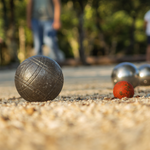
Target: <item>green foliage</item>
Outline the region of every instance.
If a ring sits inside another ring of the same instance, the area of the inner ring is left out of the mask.
[[[83,19],[84,35],[84,39],[83,43],[85,50],[86,55],[96,55],[134,54],[144,54],[147,45],[145,32],[143,27],[144,19],[143,21],[144,15],[150,8],[150,0],[81,0],[61,0],[62,4],[62,12],[61,17],[62,27],[58,34],[58,41],[60,49],[65,53],[66,58],[79,58],[79,51],[78,53],[79,46],[79,16],[82,12],[84,14]],[[19,27],[24,27],[25,33],[26,46],[33,46],[32,32],[27,28],[26,23],[26,8],[27,0],[14,0],[15,8],[15,34],[17,42],[19,48]],[[5,21],[4,18],[0,18],[0,36],[5,39],[5,30],[4,25]],[[5,0],[7,8],[7,15],[8,21],[11,14],[10,3],[9,5],[10,0]],[[4,16],[2,1],[0,3],[0,15]]]

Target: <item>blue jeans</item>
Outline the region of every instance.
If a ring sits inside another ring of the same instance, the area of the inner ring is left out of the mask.
[[[59,54],[58,56],[59,49],[57,43],[56,30],[54,30],[52,26],[53,22],[53,20],[43,21],[38,20],[36,19],[32,19],[32,29],[33,33],[34,43],[35,54],[38,55],[42,55],[43,53],[42,48],[43,44],[47,45],[50,49],[51,50],[52,50],[55,55],[56,59],[56,61],[59,61]]]

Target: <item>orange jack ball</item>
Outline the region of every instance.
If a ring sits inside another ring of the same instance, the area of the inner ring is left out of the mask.
[[[117,82],[114,87],[113,90],[114,97],[119,98],[120,99],[124,97],[131,98],[134,96],[134,88],[133,87],[129,82],[125,81],[119,81],[121,82]]]

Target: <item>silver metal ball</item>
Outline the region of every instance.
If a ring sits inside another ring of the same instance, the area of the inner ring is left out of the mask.
[[[139,70],[139,75],[140,85],[142,85],[146,86],[150,85],[150,65],[149,64],[145,64],[143,65],[138,68]]]
[[[112,70],[111,78],[114,85],[118,82],[121,81],[127,81],[132,84],[132,85],[134,88],[139,85],[139,72],[137,68],[134,64],[128,62],[125,62],[121,63],[114,67],[113,72]]]
[[[62,71],[59,65],[53,60],[47,57],[43,56],[32,56],[22,62],[18,67],[15,74],[15,85],[18,92],[21,96],[23,98],[28,101],[33,102],[39,102],[43,101],[52,100],[56,98],[62,89],[64,80]]]

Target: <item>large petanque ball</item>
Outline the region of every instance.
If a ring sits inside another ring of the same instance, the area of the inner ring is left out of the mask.
[[[30,57],[22,62],[18,67],[15,74],[15,85],[18,92],[21,96],[21,97],[30,102],[44,102],[42,101],[52,100],[56,98],[62,89],[64,80],[62,71],[59,65],[53,60],[47,57],[43,56],[37,56],[39,55]]]
[[[134,88],[139,85],[139,71],[135,65],[131,63],[127,62],[122,62],[124,63],[121,63],[115,66],[112,72],[111,77],[112,81],[114,85],[118,82],[121,81],[126,81],[130,83]]]
[[[150,65],[148,64],[143,64],[145,65],[141,65],[138,69],[139,69],[139,79],[140,77],[139,81],[140,79],[140,85],[147,86],[149,86],[150,84]]]

